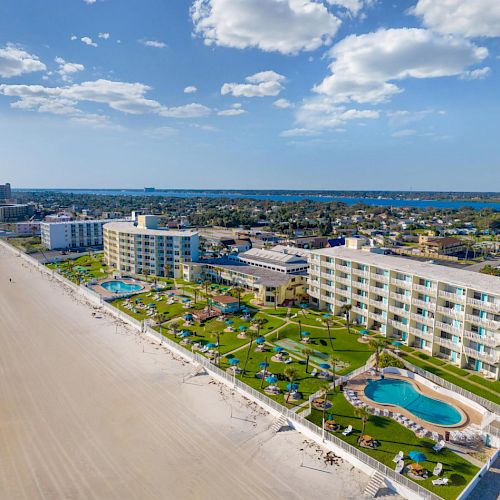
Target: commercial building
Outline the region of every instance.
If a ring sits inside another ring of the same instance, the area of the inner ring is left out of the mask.
[[[15,222],[29,219],[33,215],[34,211],[34,205],[30,204],[0,204],[0,222],[8,223],[11,222]]]
[[[158,217],[150,215],[138,215],[137,221],[119,222],[108,222],[104,227],[104,251],[107,264],[122,274],[131,276],[147,274],[157,276],[172,275],[177,278],[181,277],[181,263],[199,260],[199,232],[187,230],[171,230],[158,227]]]
[[[399,341],[407,345],[421,349],[431,356],[438,356],[460,367],[476,371],[481,374],[496,379],[500,378],[500,281],[497,277],[372,252],[359,241],[347,239],[346,246],[313,251],[310,258],[309,294],[313,303],[323,310],[339,315],[347,303],[351,307],[350,320],[373,330],[377,330],[393,341]]]
[[[0,184],[0,202],[7,202],[7,201],[12,199],[11,187],[10,183],[5,183],[7,184]]]
[[[264,306],[271,307],[277,305],[297,303],[303,302],[307,297],[307,271],[308,265],[307,258],[309,254],[303,250],[290,247],[277,246],[270,250],[253,249],[239,255],[216,259],[205,260],[195,263],[186,263],[182,264],[183,280],[195,282],[209,280],[213,282],[230,286],[240,286],[253,293],[257,302]]]
[[[42,222],[40,225],[42,243],[46,248],[51,250],[56,249],[60,250],[67,249],[77,249],[91,247],[98,247],[103,245],[103,226],[110,221],[102,218],[102,220],[82,220],[58,222]]]
[[[426,254],[449,255],[456,255],[464,252],[466,248],[463,240],[451,237],[432,237],[421,235],[419,238],[419,248],[422,253]]]

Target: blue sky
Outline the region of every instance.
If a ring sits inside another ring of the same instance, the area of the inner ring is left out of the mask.
[[[221,188],[499,190],[500,50],[500,3],[496,0],[421,0],[390,2],[382,0],[127,0],[2,0],[0,7],[0,179],[19,187],[112,187]]]

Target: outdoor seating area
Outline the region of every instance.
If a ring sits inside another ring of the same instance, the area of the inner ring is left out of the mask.
[[[363,448],[370,448],[372,449],[377,447],[378,446],[378,442],[371,436],[366,434],[363,434],[359,437],[358,442],[359,446]]]

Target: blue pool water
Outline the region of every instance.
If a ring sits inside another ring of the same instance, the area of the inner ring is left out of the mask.
[[[452,406],[445,402],[428,397],[417,391],[411,383],[402,380],[390,379],[369,381],[364,391],[367,397],[376,402],[383,404],[391,404],[399,406],[407,410],[417,417],[433,424],[446,426],[457,425],[462,419],[461,414]]]
[[[129,284],[122,281],[111,281],[107,282],[103,282],[101,286],[108,291],[115,293],[128,293],[138,291],[142,289],[141,285],[135,284]]]

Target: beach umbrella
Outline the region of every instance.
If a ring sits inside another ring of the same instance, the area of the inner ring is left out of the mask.
[[[262,362],[261,362],[257,365],[262,369],[264,369],[268,367],[269,365],[269,363],[264,361]]]
[[[324,313],[323,316],[325,318],[329,318],[330,316],[330,314],[326,313]]]
[[[191,314],[188,314],[184,315],[184,318],[187,320],[189,320],[193,318],[193,315]]]
[[[240,360],[236,358],[232,358],[229,360],[229,364],[233,366],[238,365],[240,362]]]
[[[270,384],[275,384],[278,380],[278,378],[274,375],[268,375],[270,376],[266,377],[265,381]]]
[[[279,346],[275,346],[274,348],[273,346],[273,351],[278,352],[279,352],[279,353],[283,351],[283,348]]]
[[[225,324],[230,325],[232,325],[234,322],[231,320],[229,319],[225,321]]]
[[[419,451],[415,450],[411,451],[408,454],[411,460],[417,463],[425,462],[427,459],[426,455],[423,453]]]
[[[191,301],[191,299],[187,298],[186,298],[182,300],[184,301],[182,302],[186,303]]]
[[[311,333],[306,331],[302,332],[301,331],[301,336],[304,337],[310,337],[311,335]]]
[[[254,341],[258,344],[261,345],[265,343],[265,338],[261,336],[259,337]]]
[[[152,302],[153,303],[149,303],[148,306],[151,307],[155,307],[156,305],[156,303]]]
[[[360,331],[360,334],[363,335],[368,335],[369,333],[369,331],[365,329],[364,329]]]
[[[186,338],[192,336],[192,332],[188,331],[183,331],[182,333],[181,331],[180,337],[182,338]]]
[[[238,328],[240,329],[238,330],[243,331],[247,330],[247,327],[243,325]]]
[[[294,383],[288,383],[286,387],[288,391],[293,392],[293,391],[297,391],[298,387],[298,384]]]
[[[209,349],[213,349],[217,347],[218,346],[214,343],[210,343],[206,344],[206,347]],[[233,357],[232,359],[234,359]]]
[[[303,310],[304,309],[308,307],[308,304],[305,303],[301,303],[303,304],[300,304],[300,306]]]
[[[390,343],[395,346],[399,346],[404,345],[400,342],[398,341],[394,341]]]
[[[328,416],[328,420],[330,421],[334,420],[333,415],[331,412]]]
[[[322,369],[327,370],[331,368],[329,364],[327,363],[322,363],[319,365]]]
[[[138,301],[142,301],[143,299],[140,297],[138,297],[134,300]]]
[[[242,312],[246,314],[250,312],[250,310],[246,308],[244,308],[243,307]]]

